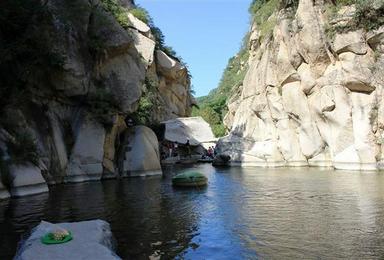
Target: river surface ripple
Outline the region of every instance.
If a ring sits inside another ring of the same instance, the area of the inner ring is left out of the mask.
[[[52,187],[49,193],[21,198],[0,201],[0,259],[11,259],[15,253],[18,241],[41,220],[56,222],[81,221],[99,218],[109,222],[118,244],[117,254],[125,259],[147,259],[151,255],[161,254],[163,259],[363,259],[384,259],[384,174],[337,171],[304,168],[300,169],[244,169],[238,168],[216,169],[209,165],[196,165],[191,167],[202,171],[209,179],[209,187],[198,189],[176,189],[171,186],[171,177],[186,168],[172,167],[164,169],[164,177],[126,179],[87,183],[59,185]]]

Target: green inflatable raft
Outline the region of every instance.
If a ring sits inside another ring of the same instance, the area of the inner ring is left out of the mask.
[[[206,176],[199,172],[191,171],[189,172],[185,172],[177,175],[172,178],[172,183],[174,186],[187,187],[196,187],[203,186],[207,185],[208,180]]]

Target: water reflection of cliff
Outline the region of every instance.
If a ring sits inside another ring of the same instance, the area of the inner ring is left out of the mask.
[[[245,245],[249,248],[253,248],[263,258],[275,257],[280,259],[293,258],[299,259],[304,258],[342,258],[355,259],[380,258],[384,255],[383,244],[383,232],[384,220],[383,216],[384,180],[380,174],[373,173],[365,174],[336,171],[323,171],[316,169],[302,168],[304,169],[248,170],[243,170],[245,178],[244,184],[248,195],[244,201],[246,205],[244,213],[247,232],[243,234]]]
[[[0,202],[0,259],[11,259],[14,255],[18,241],[23,238],[23,234],[35,226],[40,222],[44,215],[44,210],[48,196],[48,193],[27,197],[11,199]]]
[[[101,182],[60,185],[52,187],[50,193],[0,202],[0,259],[8,259],[13,257],[18,242],[22,234],[35,226],[42,220],[53,222],[63,222],[80,221],[98,218],[106,220],[111,224],[112,230],[118,242],[118,254],[124,258],[146,258],[155,252],[171,258],[187,247],[196,228],[199,216],[194,200],[203,195],[204,190],[193,193],[181,190],[174,190],[170,185],[171,173],[165,173],[165,182],[161,177],[141,179],[126,179],[119,181],[114,180]]]
[[[60,221],[79,221],[97,218],[106,220],[111,223],[113,232],[118,242],[118,254],[125,259],[147,259],[156,252],[166,259],[180,258],[189,259],[253,259],[257,257],[269,259],[306,258],[318,258],[381,259],[384,254],[384,175],[377,173],[365,174],[335,171],[323,171],[316,169],[242,169],[238,168],[220,169],[199,165],[198,169],[209,176],[209,184],[206,189],[196,190],[174,189],[170,184],[172,175],[181,170],[177,168],[164,169],[164,178],[128,179],[89,183],[54,186],[49,194],[45,194],[0,202],[0,259],[10,259],[14,253],[21,234],[33,227],[42,219],[54,222]]]

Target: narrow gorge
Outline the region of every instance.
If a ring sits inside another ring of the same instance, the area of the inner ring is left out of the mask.
[[[380,0],[371,1],[353,0],[340,1],[310,0],[262,1],[254,0],[250,10],[253,15],[253,21],[242,50],[230,62],[222,80],[221,88],[215,90],[214,95],[219,96],[227,91],[225,83],[230,73],[241,78],[232,88],[231,96],[227,100],[227,112],[223,121],[230,134],[219,140],[219,152],[231,155],[233,165],[270,167],[293,166],[308,166],[331,167],[338,169],[363,170],[376,170],[384,168],[384,104],[383,99],[384,69],[384,2]]]
[[[384,259],[384,71],[384,0],[220,0],[216,1],[150,0],[0,0],[0,259],[28,260],[71,259],[220,259]],[[227,61],[228,55],[238,53]]]
[[[77,182],[129,176],[141,171],[151,173],[161,170],[157,138],[153,131],[146,126],[155,125],[162,121],[190,115],[194,99],[191,94],[190,75],[185,65],[164,42],[164,37],[159,28],[155,27],[148,13],[129,0],[83,0],[67,1],[13,0],[0,2],[0,20],[2,24],[0,34],[0,86],[1,115],[0,122],[0,198],[33,194],[48,190],[47,185],[69,182]],[[127,141],[137,140],[140,147],[131,147]],[[126,159],[132,157],[139,158],[135,161]]]

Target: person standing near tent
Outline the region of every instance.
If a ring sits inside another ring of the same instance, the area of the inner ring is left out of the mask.
[[[209,157],[213,158],[213,147],[209,147],[208,151],[208,155]]]
[[[173,152],[173,143],[169,142],[168,145],[169,153],[169,157],[172,157],[173,155],[172,156]]]
[[[189,139],[187,139],[187,141],[185,145],[187,150],[188,155],[191,159],[191,149]]]
[[[178,156],[178,143],[176,142],[174,143],[174,147],[173,151],[175,156]]]

